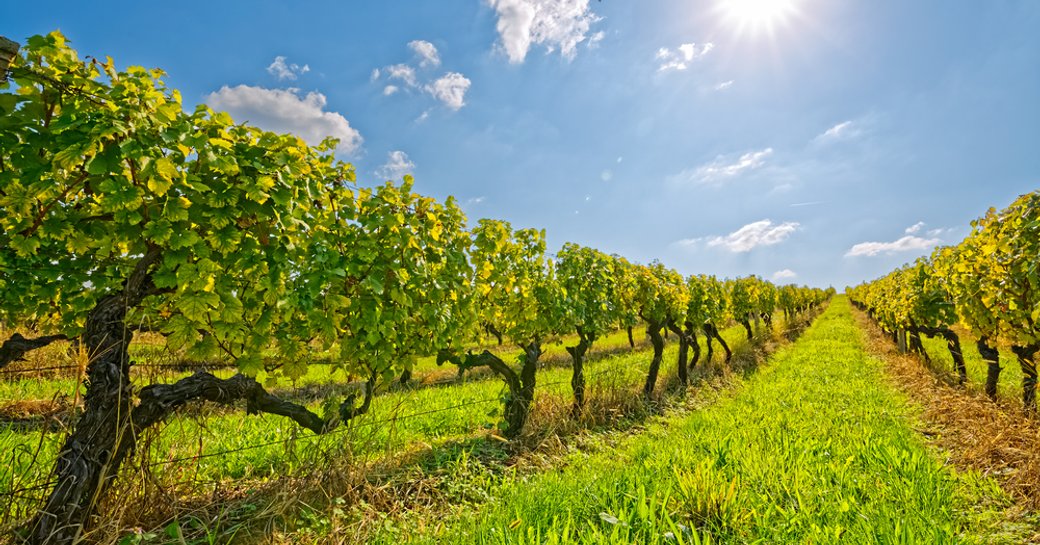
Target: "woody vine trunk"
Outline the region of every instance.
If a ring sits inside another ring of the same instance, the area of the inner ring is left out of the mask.
[[[338,414],[327,420],[296,404],[284,401],[270,394],[255,379],[240,374],[223,380],[203,371],[171,384],[154,384],[141,389],[138,403],[134,403],[133,390],[130,378],[131,364],[128,349],[134,333],[125,324],[127,312],[141,303],[148,296],[159,293],[152,282],[150,270],[160,259],[160,250],[151,247],[139,261],[119,292],[103,296],[89,314],[81,340],[89,355],[84,410],[58,454],[53,473],[54,487],[40,512],[23,530],[24,541],[31,545],[67,545],[81,540],[99,504],[118,475],[122,464],[133,452],[141,432],[162,421],[189,401],[198,400],[229,404],[244,400],[248,414],[264,412],[288,417],[317,434],[328,432],[336,424],[368,411],[374,391],[374,375],[366,384],[361,407],[355,407],[356,393],[340,404]]]

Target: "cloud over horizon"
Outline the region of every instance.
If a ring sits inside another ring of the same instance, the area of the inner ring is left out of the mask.
[[[744,225],[735,231],[726,235],[682,239],[673,243],[673,245],[686,248],[694,248],[704,241],[708,247],[720,247],[734,253],[743,253],[748,252],[758,247],[776,245],[786,240],[801,227],[798,222],[790,222],[774,223],[769,218]]]
[[[904,252],[915,251],[929,250],[942,242],[939,238],[924,238],[912,235],[906,235],[894,241],[888,242],[864,242],[853,245],[844,256],[849,257],[863,256],[872,257],[883,253],[887,255]]]

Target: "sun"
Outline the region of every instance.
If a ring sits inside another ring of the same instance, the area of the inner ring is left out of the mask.
[[[789,18],[797,13],[798,0],[721,0],[717,7],[722,16],[743,30],[771,30],[778,25],[785,23]]]

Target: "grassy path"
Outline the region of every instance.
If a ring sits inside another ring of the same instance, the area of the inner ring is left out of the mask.
[[[406,532],[389,532],[379,540],[386,543],[780,543],[1020,543],[1021,537],[999,535],[1002,513],[1010,501],[992,480],[951,471],[913,430],[915,410],[881,378],[881,362],[865,353],[862,335],[852,321],[848,302],[840,296],[798,341],[774,354],[769,366],[717,404],[663,419],[644,433],[595,454],[575,454],[563,470],[498,484],[480,510],[462,508],[446,521],[415,520]]]

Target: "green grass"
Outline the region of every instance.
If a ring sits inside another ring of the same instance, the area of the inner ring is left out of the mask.
[[[388,456],[416,445],[436,446],[473,436],[497,424],[504,386],[497,376],[482,374],[462,382],[405,389],[396,388],[376,396],[371,411],[332,435],[316,437],[285,418],[272,415],[247,416],[239,409],[192,409],[171,419],[165,427],[150,435],[144,463],[161,465],[152,468],[159,477],[175,483],[190,480],[206,483],[248,479],[254,481],[289,474],[305,468],[314,452],[326,452],[366,459]],[[64,434],[8,427],[0,431],[0,493],[46,481]],[[643,344],[633,351],[626,350],[590,361],[586,366],[590,397],[603,390],[617,387],[634,388],[643,382],[651,353]],[[537,398],[571,399],[570,365],[554,365],[539,371]],[[20,397],[29,400],[38,392],[50,392],[40,398],[50,398],[58,388],[71,395],[76,383],[68,379],[49,380],[35,379]],[[297,385],[344,383],[344,374],[326,365],[315,365]],[[627,347],[627,337],[623,331],[605,337],[594,347],[599,354]],[[431,362],[420,362],[416,372],[416,383],[431,375],[453,375],[453,369],[439,369]],[[738,325],[721,332],[732,347],[743,346],[743,329]],[[563,344],[548,346],[544,358],[562,363]],[[674,367],[676,347],[670,342],[665,354],[666,369]],[[314,411],[324,411],[316,401],[309,405]],[[293,389],[284,383],[281,387],[292,397]],[[232,370],[222,370],[216,374],[230,374]]]
[[[882,362],[866,354],[861,332],[852,323],[848,301],[839,297],[798,342],[777,352],[769,366],[719,402],[705,408],[663,418],[644,432],[593,454],[575,453],[562,470],[489,482],[488,498],[478,509],[462,504],[448,520],[404,520],[375,537],[372,543],[716,543],[1018,543],[1023,538],[993,533],[1009,500],[994,481],[971,473],[957,473],[945,466],[913,430],[915,410],[881,378]]]

